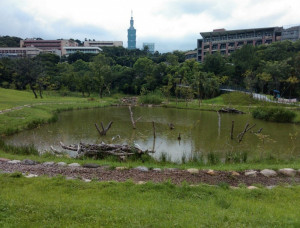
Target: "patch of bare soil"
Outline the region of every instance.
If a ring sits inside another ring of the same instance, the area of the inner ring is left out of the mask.
[[[131,180],[135,182],[144,181],[151,181],[157,183],[168,181],[170,181],[175,184],[181,184],[182,182],[186,182],[190,184],[196,184],[203,183],[213,185],[217,185],[221,183],[227,183],[232,186],[237,186],[240,184],[244,184],[248,186],[255,184],[260,184],[265,186],[269,186],[283,184],[300,184],[300,179],[299,175],[293,178],[284,176],[279,174],[275,177],[266,177],[258,173],[256,177],[245,176],[243,172],[239,172],[239,176],[232,175],[232,173],[228,171],[214,171],[214,175],[207,174],[207,170],[201,170],[196,174],[192,174],[185,170],[168,170],[156,171],[152,170],[146,171],[142,171],[135,169],[118,170],[114,169],[113,170],[106,166],[96,168],[72,167],[65,166],[63,167],[56,165],[47,166],[42,164],[31,165],[17,164],[8,164],[10,163],[0,161],[0,171],[5,172],[19,172],[40,175],[54,176],[61,175],[68,177],[91,179],[96,179],[100,181],[114,181],[123,182],[127,180]]]

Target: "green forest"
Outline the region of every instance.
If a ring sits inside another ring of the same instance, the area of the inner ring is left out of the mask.
[[[22,90],[31,89],[36,98],[41,97],[44,90],[53,90],[65,92],[79,92],[84,96],[88,96],[92,93],[97,93],[101,97],[114,93],[120,93],[136,95],[145,94],[152,92],[156,92],[168,97],[176,97],[186,99],[197,98],[202,99],[216,97],[219,93],[219,87],[237,88],[259,93],[272,94],[274,89],[280,91],[281,96],[287,98],[300,98],[300,41],[294,42],[284,41],[258,46],[246,45],[229,56],[223,56],[219,53],[206,56],[204,62],[200,63],[194,60],[185,60],[184,52],[178,51],[151,54],[146,50],[129,50],[122,47],[104,48],[101,54],[96,55],[77,53],[62,58],[53,54],[41,54],[34,58],[9,59],[5,58],[0,59],[0,87]],[[10,46],[6,44],[17,40],[12,37],[9,41],[0,40],[2,46]]]

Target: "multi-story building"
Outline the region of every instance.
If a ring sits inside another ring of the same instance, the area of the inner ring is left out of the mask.
[[[99,48],[104,47],[123,47],[123,41],[84,41],[84,46],[87,47],[101,47]]]
[[[130,28],[128,30],[128,49],[136,49],[136,29],[134,27],[134,22],[132,13],[131,12]]]
[[[192,59],[197,60],[197,50],[193,50],[195,51],[189,51],[185,53],[185,60],[191,60]]]
[[[102,50],[101,48],[97,47],[63,47],[62,54],[63,55],[69,56],[67,55],[73,54],[77,52],[79,52],[87,54],[97,54],[101,52]]]
[[[35,47],[40,49],[43,50],[55,53],[59,53],[57,50],[61,52],[63,51],[63,47],[77,47],[78,45],[78,43],[72,40],[63,40],[65,39],[57,40],[49,40],[31,39],[20,40],[20,47],[24,48],[29,47]]]
[[[283,27],[268,27],[266,28],[259,28],[247,29],[233,30],[217,29],[212,32],[202,32],[200,33],[203,39],[197,39],[197,60],[202,62],[207,54],[212,54],[219,51],[222,55],[229,55],[237,49],[241,48],[243,45],[248,44],[255,46],[265,44],[269,44],[273,42],[281,40],[281,38]]]
[[[295,27],[286,28],[288,29],[283,29],[281,37],[281,40],[289,40],[294,42],[295,41],[300,39],[300,26],[293,26]]]
[[[29,57],[34,57],[38,55],[44,51],[35,47],[28,47],[24,48],[16,47],[3,47],[5,48],[0,48],[0,58],[12,58]]]
[[[152,54],[154,54],[155,50],[155,43],[143,43],[143,47],[145,50],[145,47],[148,47],[148,51]]]

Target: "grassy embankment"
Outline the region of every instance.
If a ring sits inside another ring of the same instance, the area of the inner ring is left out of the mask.
[[[226,184],[222,184],[218,187],[203,185],[192,187],[186,184],[179,186],[172,185],[168,182],[161,184],[148,183],[144,185],[137,185],[130,181],[123,183],[107,182],[101,183],[94,181],[87,183],[77,180],[66,180],[60,177],[51,178],[43,177],[28,179],[15,174],[7,175],[1,174],[0,179],[0,227],[7,227],[300,227],[300,186],[287,187],[277,187],[271,190],[265,189],[249,190],[242,187],[236,190],[230,190]]]
[[[20,110],[16,110],[2,114],[0,116],[0,135],[9,135],[23,130],[28,129],[34,128],[41,124],[49,122],[55,121],[57,117],[57,113],[68,110],[76,109],[93,108],[106,106],[114,103],[118,100],[111,98],[100,99],[93,97],[88,98],[76,97],[64,97],[57,94],[45,95],[43,99],[35,99],[32,93],[28,91],[22,91],[12,90],[0,88],[0,110],[4,110],[17,108],[21,108]]]

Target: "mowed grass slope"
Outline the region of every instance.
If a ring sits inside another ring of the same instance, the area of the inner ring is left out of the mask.
[[[0,227],[7,227],[300,227],[300,186],[289,187],[280,187],[270,190],[266,189],[250,190],[243,188],[236,190],[229,189],[225,186],[219,187],[202,185],[195,187],[191,187],[185,184],[181,186],[176,186],[169,183],[160,184],[148,183],[144,185],[137,185],[131,182],[120,183],[108,182],[104,183],[98,182],[85,183],[78,180],[66,180],[61,177],[51,178],[41,177],[33,179],[27,179],[23,177],[17,179],[18,175],[1,175],[0,176]]]
[[[0,135],[8,135],[12,134],[21,130],[33,128],[38,126],[41,124],[53,121],[57,118],[55,115],[57,112],[66,110],[88,108],[101,107],[112,104],[118,100],[111,98],[100,99],[98,98],[68,97],[65,97],[53,95],[44,95],[44,99],[35,99],[32,93],[28,91],[21,91],[5,89],[0,88],[0,110],[13,109],[20,106],[20,109],[14,110],[0,114]]]

